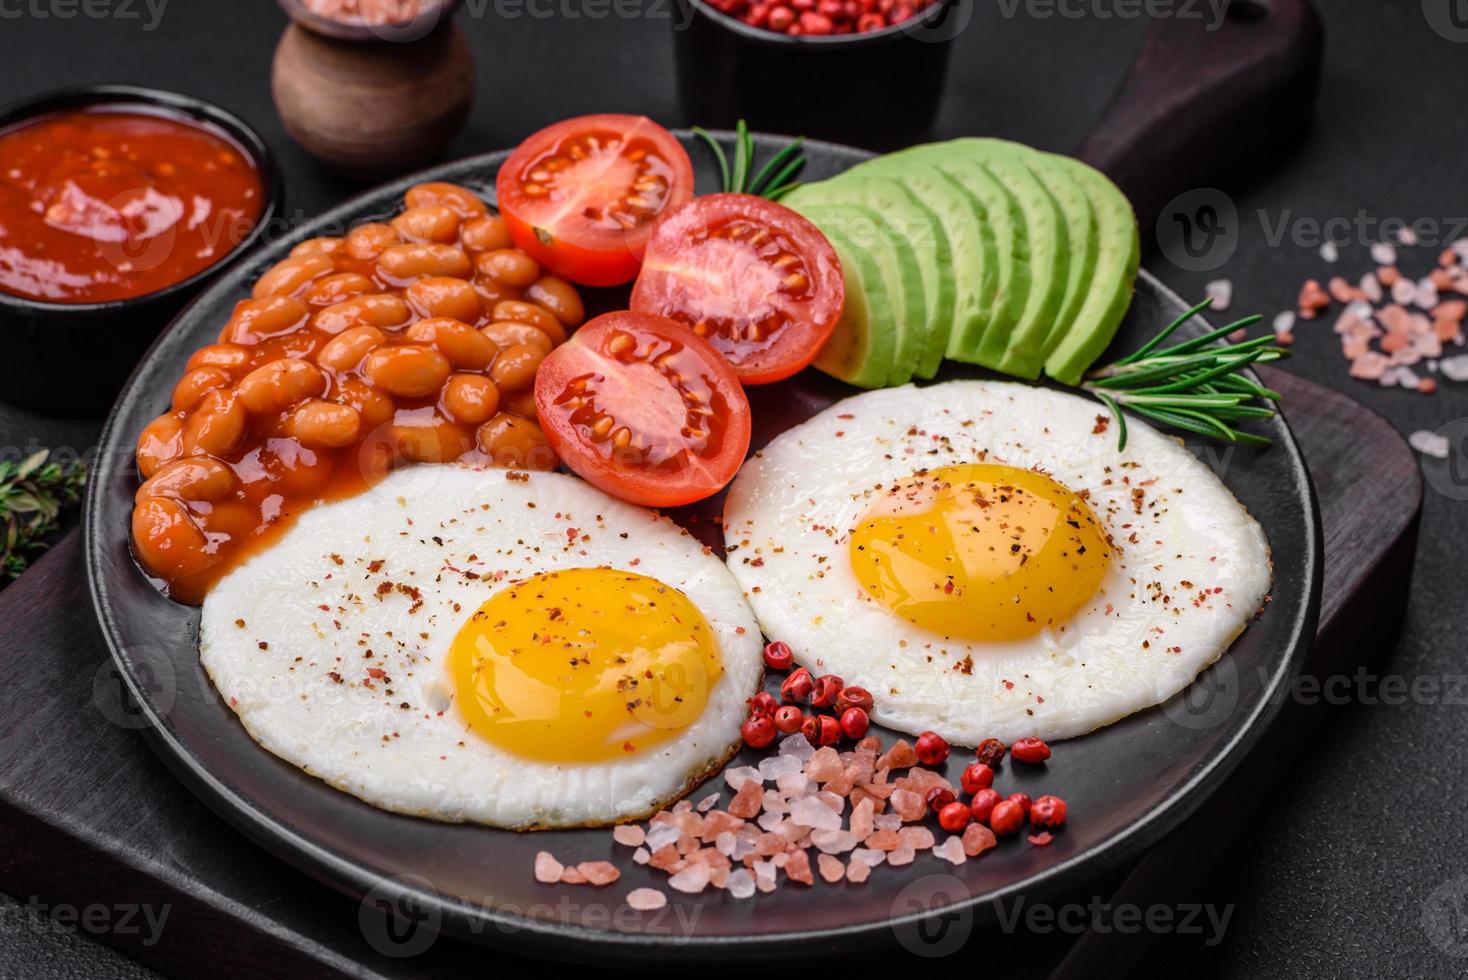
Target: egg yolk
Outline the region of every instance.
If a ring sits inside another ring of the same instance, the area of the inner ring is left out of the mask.
[[[579,568],[539,574],[505,589],[488,599],[461,628],[450,647],[449,664],[457,705],[473,731],[500,748],[529,759],[553,762],[588,763],[624,757],[671,739],[699,717],[722,670],[718,646],[706,618],[682,592],[647,576],[605,568]]]
[[[1111,550],[1100,523],[1081,496],[1041,473],[998,464],[964,464],[921,472],[891,489],[862,518],[849,538],[851,563],[859,583],[871,597],[911,623],[945,637],[982,641],[1019,640],[1066,621],[1096,593],[1110,560]]]

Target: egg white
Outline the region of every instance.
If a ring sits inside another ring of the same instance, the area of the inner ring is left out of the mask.
[[[389,810],[443,820],[519,828],[602,824],[646,815],[693,786],[737,750],[748,697],[756,692],[763,670],[758,625],[725,565],[687,532],[652,512],[617,501],[571,476],[445,465],[404,468],[361,495],[307,512],[281,539],[218,582],[203,604],[200,643],[202,665],[252,737],[266,749],[344,791]],[[515,581],[550,570],[597,566],[637,572],[679,589],[702,611],[719,646],[723,670],[700,717],[675,737],[620,760],[572,765],[529,760],[499,749],[469,730],[454,704],[446,654],[459,628],[486,599]],[[368,668],[383,671],[389,680],[373,679]]]
[[[1130,418],[1127,451],[1118,454],[1116,430],[1103,408],[1085,398],[1009,382],[957,381],[920,388],[911,385],[852,396],[782,434],[749,460],[729,489],[724,515],[728,560],[768,637],[789,643],[798,663],[873,691],[876,721],[909,733],[933,730],[958,745],[1031,736],[1057,739],[1080,735],[1173,696],[1221,655],[1265,601],[1272,574],[1265,533],[1211,470],[1176,440]],[[872,599],[856,579],[849,558],[849,533],[878,496],[919,470],[980,461],[1042,471],[1074,491],[1081,492],[1115,544],[1111,563],[1094,598],[1064,624],[1024,641],[987,643],[945,638],[913,624]]]

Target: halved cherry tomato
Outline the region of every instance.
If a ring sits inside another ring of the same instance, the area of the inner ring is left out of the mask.
[[[606,314],[591,320],[545,358],[536,376],[535,397],[542,428],[555,451],[571,469],[598,488],[627,501],[653,507],[674,506],[709,497],[728,483],[741,465],[749,446],[751,430],[750,404],[727,362],[710,345],[674,322],[649,314],[626,311]]]
[[[703,196],[662,218],[655,227],[629,304],[635,310],[660,314],[681,322],[706,339],[728,359],[743,384],[764,384],[788,377],[808,365],[833,331],[844,303],[844,282],[837,254],[820,230],[794,211],[770,200],[740,193]]]
[[[501,167],[496,182],[498,202],[515,244],[560,277],[585,285],[606,286],[629,282],[637,272],[654,220],[692,198],[694,183],[692,164],[686,151],[672,134],[645,116],[602,114],[572,118],[543,129],[524,140]]]

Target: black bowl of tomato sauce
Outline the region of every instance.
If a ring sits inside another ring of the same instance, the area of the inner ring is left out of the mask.
[[[929,138],[941,99],[952,40],[969,25],[975,0],[932,0],[908,17],[880,29],[860,32],[794,35],[746,23],[747,11],[756,6],[771,8],[771,0],[733,0],[727,14],[704,0],[678,0],[680,16],[674,20],[675,56],[681,106],[690,124],[730,129],[741,117],[755,130],[818,138],[881,150],[899,148]],[[818,0],[772,0],[774,5],[809,7]],[[918,6],[923,0],[896,0]],[[849,0],[869,4],[875,0]]]
[[[264,236],[283,208],[283,182],[270,150],[255,131],[232,113],[198,99],[166,91],[126,86],[90,86],[51,93],[0,109],[0,344],[0,399],[60,414],[83,415],[104,411],[155,336],[210,278]]]

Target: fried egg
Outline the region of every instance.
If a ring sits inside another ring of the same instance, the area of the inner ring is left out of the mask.
[[[1086,398],[1013,383],[960,381],[875,391],[847,399],[780,435],[747,463],[729,490],[724,512],[727,560],[768,636],[788,642],[800,664],[872,691],[876,721],[909,733],[931,730],[958,744],[1033,736],[1055,739],[1079,735],[1170,698],[1223,653],[1265,601],[1272,570],[1264,532],[1209,468],[1180,443],[1132,419],[1124,453],[1107,412]]]
[[[268,750],[338,788],[385,809],[442,820],[519,828],[601,824],[648,815],[717,769],[739,746],[739,729],[763,671],[758,626],[728,568],[687,532],[651,511],[621,503],[571,476],[449,466],[404,468],[358,496],[310,510],[282,539],[221,579],[202,604],[200,655],[206,671],[251,736]]]

